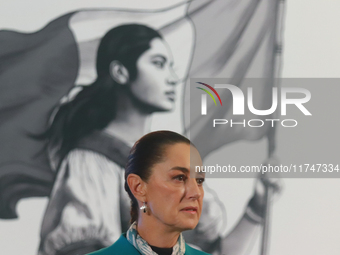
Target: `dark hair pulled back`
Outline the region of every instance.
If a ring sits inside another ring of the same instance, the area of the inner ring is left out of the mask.
[[[125,188],[131,200],[131,224],[138,219],[138,213],[139,209],[137,200],[132,193],[128,185],[127,180],[128,175],[135,174],[139,176],[143,181],[147,182],[152,172],[151,170],[154,165],[163,161],[166,157],[165,152],[167,146],[172,145],[179,143],[184,143],[190,145],[190,140],[183,136],[177,133],[170,131],[155,131],[157,132],[152,132],[146,135],[141,138],[136,142],[131,150],[125,170]]]
[[[57,112],[50,126],[45,133],[38,138],[46,139],[50,140],[48,146],[52,148],[58,148],[54,156],[58,159],[59,163],[74,147],[79,140],[92,132],[96,130],[101,130],[107,126],[116,116],[116,103],[119,92],[118,90],[120,86],[110,77],[110,65],[112,61],[118,61],[126,67],[129,73],[129,82],[135,80],[138,71],[136,65],[137,60],[144,52],[150,48],[150,40],[161,36],[158,32],[146,26],[137,24],[130,24],[112,28],[102,39],[98,49],[96,65],[97,74],[97,78],[93,84],[86,86],[80,86],[83,88],[72,101],[62,104],[57,108]]]

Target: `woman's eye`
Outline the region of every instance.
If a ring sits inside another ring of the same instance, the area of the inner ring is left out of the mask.
[[[156,67],[161,68],[165,67],[164,66],[164,62],[160,61],[153,61],[153,63]]]
[[[196,182],[200,185],[202,185],[204,183],[205,179],[203,178],[196,178]]]
[[[174,179],[180,181],[185,181],[187,177],[184,175],[177,175],[179,176],[175,176]]]

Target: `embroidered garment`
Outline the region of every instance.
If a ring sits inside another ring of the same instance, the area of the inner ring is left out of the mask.
[[[137,226],[135,221],[130,227],[126,234],[127,239],[141,254],[146,255],[158,255],[156,254],[145,240],[141,238],[137,231]],[[172,255],[184,255],[185,253],[185,243],[182,234],[180,234],[180,235],[177,242],[173,248],[173,250]]]

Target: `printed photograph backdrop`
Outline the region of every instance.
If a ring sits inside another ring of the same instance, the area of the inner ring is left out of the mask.
[[[340,75],[338,63],[340,56],[339,18],[337,14],[340,4],[334,1],[258,1],[195,1],[188,3],[180,1],[138,1],[74,1],[70,3],[66,1],[1,1],[0,12],[0,73],[0,122],[1,153],[0,177],[13,176],[0,182],[1,197],[0,244],[2,254],[38,254],[42,222],[48,203],[48,196],[54,181],[53,171],[45,171],[44,166],[48,166],[47,158],[39,158],[34,162],[27,163],[39,151],[40,145],[27,143],[27,133],[40,133],[45,129],[52,109],[62,100],[72,100],[73,94],[68,92],[76,85],[89,85],[96,79],[95,60],[100,39],[110,28],[127,23],[145,24],[159,31],[168,43],[174,57],[174,70],[180,80],[176,87],[176,101],[173,111],[153,114],[146,131],[168,129],[183,133],[187,128],[184,114],[188,100],[185,88],[188,77],[232,77],[235,84],[240,85],[243,77],[261,77],[269,75],[286,78],[336,78]],[[284,179],[284,189],[273,205],[270,236],[270,254],[337,254],[340,248],[337,240],[340,233],[340,222],[337,218],[340,212],[339,193],[339,179]],[[207,179],[207,185],[214,190],[213,194],[222,202],[227,213],[221,224],[221,235],[228,233],[236,224],[253,192],[254,179],[223,179]],[[292,138],[278,128],[275,139],[277,149],[275,153],[280,160],[285,161],[293,154],[307,153],[311,146],[319,146],[321,141],[338,142],[337,126],[325,124],[322,132],[315,130],[314,142],[302,133]],[[249,143],[246,136],[234,138],[234,142],[214,149],[214,154],[235,157],[242,155],[252,162],[262,163],[267,157],[267,144],[265,136]],[[337,103],[339,95],[320,90],[320,98]],[[259,255],[260,233],[247,253]],[[5,202],[7,188],[16,195],[7,208]],[[8,162],[25,162],[19,166]],[[276,9],[278,2],[283,9]],[[324,153],[336,154],[325,149]],[[335,108],[340,106],[334,103]]]

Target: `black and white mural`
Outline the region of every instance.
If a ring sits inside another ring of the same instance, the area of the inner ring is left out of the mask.
[[[0,28],[0,254],[72,255],[83,254],[111,245],[129,226],[130,201],[124,189],[124,168],[130,148],[138,138],[153,130],[169,129],[189,136],[194,143],[207,130],[205,124],[193,125],[196,120],[189,120],[190,96],[189,92],[190,78],[223,78],[242,89],[246,78],[265,78],[255,98],[266,108],[271,102],[271,89],[282,72],[282,55],[286,2],[277,0],[252,0],[136,1],[73,1],[54,1],[48,4],[39,0],[34,0],[29,7],[19,1],[18,14],[12,13],[17,8],[8,3],[3,6],[12,12]],[[280,179],[263,177],[256,179],[209,179],[206,184],[202,216],[196,229],[185,233],[185,241],[211,254],[329,254],[340,246],[331,243],[329,252],[319,253],[301,252],[300,248],[286,248],[290,231],[282,229],[301,223],[297,228],[301,238],[314,239],[308,237],[300,210],[293,215],[293,208],[311,200],[308,193],[295,193],[301,188],[315,186],[315,181],[287,180],[284,188]],[[202,154],[204,162],[212,155],[227,155],[251,162],[278,164],[281,157],[285,158],[285,151],[278,151],[282,139],[276,129],[263,128],[255,129],[231,129],[207,143]],[[320,180],[317,185],[335,188],[338,182],[327,183]],[[274,198],[267,200],[265,189],[270,187]],[[332,213],[340,212],[338,203]],[[270,247],[268,239],[276,241]],[[316,228],[322,232],[328,228]],[[334,226],[340,227],[338,220]]]

